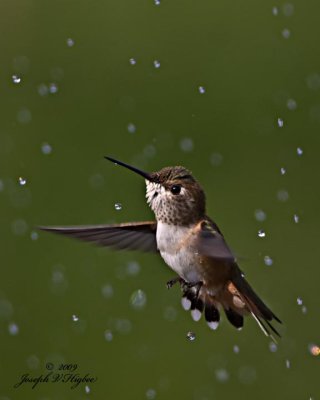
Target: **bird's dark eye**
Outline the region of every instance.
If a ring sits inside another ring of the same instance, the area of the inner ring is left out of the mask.
[[[181,186],[179,185],[173,185],[170,190],[171,190],[171,193],[175,195],[179,194],[181,190]]]

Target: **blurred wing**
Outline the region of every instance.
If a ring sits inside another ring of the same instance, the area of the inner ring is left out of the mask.
[[[198,238],[198,245],[199,253],[207,257],[223,259],[227,260],[231,262],[235,262],[236,258],[226,243],[223,236],[218,227],[215,223],[208,218],[201,222],[200,227]]]
[[[84,241],[91,242],[97,245],[109,247],[122,250],[139,250],[147,252],[157,252],[156,232],[157,226],[157,222],[151,221],[153,222],[145,222],[127,223],[108,225],[78,226],[55,226],[49,227],[41,226],[39,229],[75,238]]]

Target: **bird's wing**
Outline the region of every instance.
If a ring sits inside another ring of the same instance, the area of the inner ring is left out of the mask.
[[[211,220],[207,216],[207,218],[200,222],[199,230],[198,235],[198,245],[199,253],[204,256],[209,257],[223,259],[231,262],[235,262],[236,258],[228,246],[222,234],[216,224]]]
[[[104,225],[80,226],[41,226],[39,229],[75,238],[84,241],[91,242],[97,245],[109,247],[124,250],[138,250],[148,252],[157,252],[156,232],[157,224],[155,221],[149,221],[145,222],[138,222]]]

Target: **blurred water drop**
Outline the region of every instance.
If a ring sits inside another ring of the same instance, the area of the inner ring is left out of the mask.
[[[45,84],[40,84],[38,87],[38,93],[40,96],[44,96],[48,95],[49,91],[49,89],[47,85]]]
[[[275,17],[276,16],[280,13],[279,12],[278,8],[274,6],[272,9],[272,13]]]
[[[89,177],[89,184],[90,184],[92,188],[97,189],[101,189],[104,185],[104,179],[103,175],[99,173],[95,173]]]
[[[180,142],[180,147],[182,151],[186,152],[190,152],[192,151],[194,146],[191,138],[183,138]]]
[[[220,382],[225,382],[229,380],[229,374],[226,369],[220,368],[222,369],[217,369],[215,372],[216,379]]]
[[[115,203],[114,208],[115,206],[115,210],[119,211],[122,210],[122,204],[120,203]]]
[[[294,5],[290,3],[285,3],[282,8],[283,10],[283,14],[287,17],[292,16],[294,12]]]
[[[4,189],[4,184],[3,180],[0,179],[0,191],[1,193]]]
[[[301,309],[302,313],[305,314],[307,313],[307,307],[303,305]]]
[[[295,223],[299,223],[299,216],[296,214],[294,214],[293,218]]]
[[[1,299],[0,302],[0,319],[7,319],[11,317],[14,311],[14,309],[12,303],[6,299]]]
[[[52,152],[52,148],[51,145],[45,142],[45,143],[42,144],[41,149],[42,153],[48,155],[46,154],[50,154]]]
[[[68,47],[73,47],[75,43],[74,39],[70,38],[69,37],[66,41]]]
[[[105,284],[101,289],[102,296],[108,299],[113,297],[114,293],[113,287],[109,284]]]
[[[153,64],[156,69],[160,68],[161,64],[160,65],[160,61],[156,60],[154,60]]]
[[[13,323],[9,323],[8,328],[9,334],[13,336],[17,335],[19,332],[19,327],[16,323],[12,322]]]
[[[85,393],[88,394],[89,394],[91,390],[89,386],[87,384],[85,387]]]
[[[156,153],[156,149],[154,145],[150,144],[152,145],[148,145],[144,148],[143,153],[146,157],[154,157]]]
[[[312,356],[319,356],[320,354],[320,347],[317,345],[313,343],[311,343],[310,345],[309,343],[308,349],[309,347],[309,351]]]
[[[279,128],[282,128],[284,126],[284,122],[282,118],[278,118],[277,120],[277,124]]]
[[[13,221],[11,225],[12,231],[15,235],[24,235],[26,232],[28,228],[28,226],[25,220],[21,219],[17,219]]]
[[[290,360],[287,359],[285,362],[286,368],[289,369],[291,368],[291,364]]]
[[[104,337],[107,342],[111,342],[113,339],[113,334],[111,330],[105,330],[104,335]]]
[[[74,322],[78,322],[79,321],[79,317],[77,315],[73,314],[72,317],[72,321]]]
[[[276,343],[272,342],[270,342],[269,345],[269,350],[272,352],[276,352],[278,349],[278,347]]]
[[[282,34],[283,38],[288,39],[291,35],[291,31],[288,29],[286,28],[282,30]]]
[[[157,6],[161,4],[160,0],[154,0],[154,4]]]
[[[27,358],[26,363],[29,369],[38,369],[40,365],[40,361],[38,357],[35,355],[31,355]]]
[[[223,160],[223,156],[219,153],[213,153],[210,157],[210,161],[213,166],[218,166],[222,164]]]
[[[239,346],[235,345],[233,347],[233,351],[236,355],[237,354],[241,351],[240,350]]]
[[[139,274],[140,270],[140,266],[137,262],[133,261],[132,261],[128,263],[126,267],[126,271],[128,275],[135,276]]]
[[[27,182],[26,178],[20,176],[18,179],[19,185],[21,186],[25,186]]]
[[[293,99],[291,98],[287,100],[287,108],[290,110],[295,110],[297,107],[297,102]]]
[[[54,266],[51,274],[50,287],[53,294],[58,295],[63,295],[66,291],[68,287],[68,282],[65,276],[64,270],[64,266],[59,264]]]
[[[12,82],[15,84],[19,84],[21,81],[21,77],[17,75],[12,75]]]
[[[287,191],[283,189],[277,192],[277,196],[278,200],[282,202],[286,202],[289,198],[289,195]]]
[[[314,74],[309,75],[306,80],[308,88],[312,90],[319,90],[320,88],[320,75],[318,73],[314,73]]]
[[[299,147],[297,149],[297,155],[300,156],[303,154],[303,149]]]
[[[35,231],[33,231],[30,233],[30,237],[32,241],[34,241],[38,240],[39,234]]]
[[[32,116],[30,110],[26,108],[21,108],[17,113],[17,121],[22,124],[27,124],[31,122],[32,118]]]
[[[132,293],[130,300],[131,305],[133,309],[139,310],[144,308],[146,304],[147,301],[146,294],[140,289]]]
[[[286,173],[286,169],[283,167],[282,166],[280,170],[281,174],[281,175],[285,175]]]
[[[176,320],[178,314],[176,308],[173,307],[173,306],[169,306],[165,308],[163,315],[164,319],[171,322]]]
[[[116,330],[120,333],[123,334],[127,334],[131,332],[132,328],[132,324],[130,320],[126,319],[117,319],[115,325]]]
[[[136,127],[133,123],[129,123],[127,126],[127,129],[129,133],[135,133],[136,131]]]
[[[297,303],[300,307],[303,303],[303,301],[301,297],[298,297],[297,299]]]
[[[50,83],[49,86],[49,93],[54,94],[56,94],[58,91],[58,87],[56,83]]]
[[[136,64],[136,60],[134,58],[130,58],[129,61],[129,62],[131,65],[135,65]]]
[[[198,90],[200,94],[204,94],[206,91],[206,89],[202,86],[200,86],[199,85]]]
[[[149,388],[146,392],[146,397],[148,400],[152,400],[156,398],[156,393],[155,389],[150,388],[150,390]]]
[[[266,220],[267,217],[265,212],[263,210],[259,209],[258,209],[254,211],[255,218],[256,220],[261,222],[262,221]]]
[[[264,262],[266,266],[270,266],[273,265],[273,259],[269,256],[265,256],[264,258]]]
[[[194,332],[190,331],[188,331],[186,336],[189,341],[194,341],[196,338],[196,336]]]
[[[263,238],[267,235],[266,234],[265,231],[261,229],[261,230],[258,231],[258,237]]]

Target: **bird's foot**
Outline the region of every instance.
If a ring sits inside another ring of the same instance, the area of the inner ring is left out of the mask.
[[[185,293],[190,292],[190,290],[194,291],[194,294],[196,298],[198,298],[200,290],[203,284],[203,282],[201,281],[195,283],[183,281],[184,282],[180,282],[182,291]]]
[[[177,283],[179,282],[180,284],[181,285],[186,283],[182,278],[178,276],[178,277],[172,279],[168,281],[166,285],[168,289],[169,289]]]

